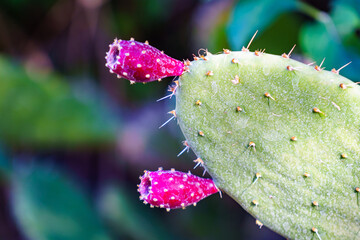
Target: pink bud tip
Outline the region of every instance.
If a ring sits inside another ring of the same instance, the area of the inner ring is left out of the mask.
[[[145,171],[145,174],[140,178],[141,182],[139,186],[140,199],[144,201],[145,204],[148,203],[153,206],[169,209],[184,208],[190,205],[195,204],[199,201],[219,191],[219,190],[211,179],[207,179],[196,176],[190,173],[186,173],[173,170],[167,171],[161,169],[157,171]]]
[[[172,58],[155,48],[145,43],[138,42],[133,40],[128,41],[124,40],[115,40],[109,47],[110,48],[106,55],[106,66],[119,77],[122,77],[131,81],[140,82],[148,82],[158,80],[170,76],[180,76],[184,70],[184,65],[182,62]]]

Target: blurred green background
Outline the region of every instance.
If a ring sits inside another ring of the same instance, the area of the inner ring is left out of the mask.
[[[175,210],[168,213],[162,209],[151,209],[139,201],[136,185],[144,169],[155,170],[159,167],[188,171],[194,167],[195,154],[191,153],[176,157],[182,146],[183,137],[174,120],[159,131],[159,126],[171,116],[166,113],[175,107],[174,99],[159,102],[155,101],[166,94],[171,78],[158,82],[131,85],[126,81],[111,74],[105,66],[104,55],[114,38],[128,39],[132,37],[139,41],[149,40],[150,44],[177,59],[192,59],[192,53],[197,54],[199,48],[206,48],[213,53],[221,52],[223,48],[238,50],[247,43],[256,30],[260,30],[251,46],[250,50],[265,49],[267,53],[280,54],[287,52],[296,44],[292,57],[304,62],[320,62],[326,57],[323,65],[328,70],[353,62],[340,73],[356,82],[360,81],[360,0],[307,1],[247,0],[200,1],[182,0],[133,0],[129,1],[91,0],[1,0],[0,5],[0,240],[79,240],[142,239],[284,239],[265,227],[259,229],[254,219],[224,193],[222,200],[217,194],[185,210]],[[193,173],[201,175],[202,169],[195,169]]]

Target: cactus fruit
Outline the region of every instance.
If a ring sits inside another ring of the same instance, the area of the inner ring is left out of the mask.
[[[256,224],[260,227],[264,225],[290,239],[360,239],[360,109],[360,86],[339,75],[339,70],[325,71],[320,65],[315,67],[290,59],[290,53],[279,56],[267,54],[262,51],[249,52],[248,47],[236,52],[225,49],[222,54],[213,55],[209,53],[194,58],[193,62],[185,61],[184,71],[169,96],[176,95],[176,109],[172,112],[186,138],[186,147],[181,153],[191,148],[200,160],[201,165],[209,172],[217,186],[228,194],[257,219]],[[141,194],[144,189],[140,187]]]
[[[197,202],[219,191],[211,179],[206,179],[195,176],[190,173],[179,172],[173,169],[169,171],[165,171],[160,168],[158,171],[145,171],[144,175],[140,177],[141,182],[138,189],[140,196],[140,200],[143,200],[145,204],[149,203],[152,207],[154,206],[167,209],[168,212],[170,209],[183,208],[193,204],[195,206]]]
[[[109,68],[111,73],[116,73],[119,78],[124,77],[132,82],[148,82],[156,80],[160,80],[165,77],[172,76],[178,76],[182,74],[184,66],[182,62],[172,58],[165,54],[161,51],[151,46],[147,42],[143,43],[132,40],[128,41],[115,39],[113,43],[109,45],[110,48],[105,57],[106,61],[105,65]]]
[[[360,185],[360,141],[359,137],[360,115],[360,87],[335,72],[324,71],[319,65],[314,67],[289,59],[288,55],[276,56],[258,51],[252,52],[245,51],[233,52],[225,52],[218,55],[207,54],[206,58],[191,62],[189,70],[180,77],[176,95],[176,116],[188,144],[198,157],[204,161],[204,166],[213,178],[218,187],[226,192],[251,214],[265,225],[284,236],[291,239],[360,239],[360,217],[359,194],[356,190]]]

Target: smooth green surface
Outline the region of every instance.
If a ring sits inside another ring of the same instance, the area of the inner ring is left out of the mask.
[[[25,166],[21,166],[13,173],[12,180],[11,196],[13,200],[12,208],[18,224],[24,235],[30,240],[109,240],[110,238],[103,228],[97,214],[84,194],[71,182],[64,176],[59,173],[55,170],[46,168],[42,166],[31,167]]]
[[[201,60],[192,62],[189,73],[185,73],[180,79],[180,86],[177,91],[177,103],[176,110],[179,124],[189,144],[199,158],[203,159],[207,169],[220,188],[226,192],[242,205],[247,211],[273,230],[291,239],[317,239],[317,235],[310,230],[315,227],[322,239],[360,239],[360,209],[355,188],[360,185],[360,156],[359,137],[360,115],[360,88],[349,80],[328,71],[317,71],[312,67],[290,59],[268,54],[257,56],[251,52],[232,52],[231,54],[207,55],[207,61]],[[232,81],[235,75],[239,75],[240,83],[235,85]],[[340,83],[353,86],[346,89],[339,88]],[[313,113],[313,107],[319,108],[323,113]],[[256,172],[263,176],[254,183]],[[286,70],[289,65],[299,69],[294,71]],[[232,58],[239,59],[239,64],[231,63]],[[263,96],[267,91],[275,100]],[[248,146],[251,141],[256,144],[255,149]],[[237,106],[244,108],[242,112],[235,111]],[[347,153],[348,159],[340,158],[343,153]],[[206,76],[207,71],[213,71],[213,76]],[[297,141],[290,141],[291,136],[297,136]],[[197,131],[203,131],[205,136],[199,136]],[[252,205],[253,200],[260,202],[257,206]],[[311,201],[317,201],[319,206],[313,206]],[[201,100],[201,105],[195,105],[196,100]],[[304,177],[305,172],[309,173],[311,177]]]

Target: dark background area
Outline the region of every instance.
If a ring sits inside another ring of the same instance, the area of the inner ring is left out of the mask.
[[[113,1],[107,0],[1,0],[0,5],[0,239],[16,240],[147,239],[284,239],[265,227],[259,229],[254,219],[226,194],[212,196],[202,201],[195,207],[167,212],[162,209],[153,209],[139,201],[136,185],[144,169],[155,170],[160,167],[192,172],[200,177],[202,169],[193,169],[195,156],[192,152],[176,157],[182,148],[183,135],[174,120],[159,131],[158,127],[171,116],[166,113],[175,107],[174,99],[159,102],[155,101],[166,94],[172,78],[157,82],[130,85],[128,81],[116,78],[105,66],[105,53],[114,38],[127,39],[132,37],[141,42],[148,40],[150,44],[177,59],[190,59],[203,47],[216,54],[225,48],[240,50],[257,30],[260,30],[249,50],[264,49],[269,53],[282,54],[297,44],[292,57],[304,62],[320,61],[326,56],[325,69],[338,68],[352,60],[350,66],[342,70],[342,74],[356,82],[360,80],[360,0],[316,1],[278,1],[272,0],[244,1],[226,0],[222,1],[156,0]]]

